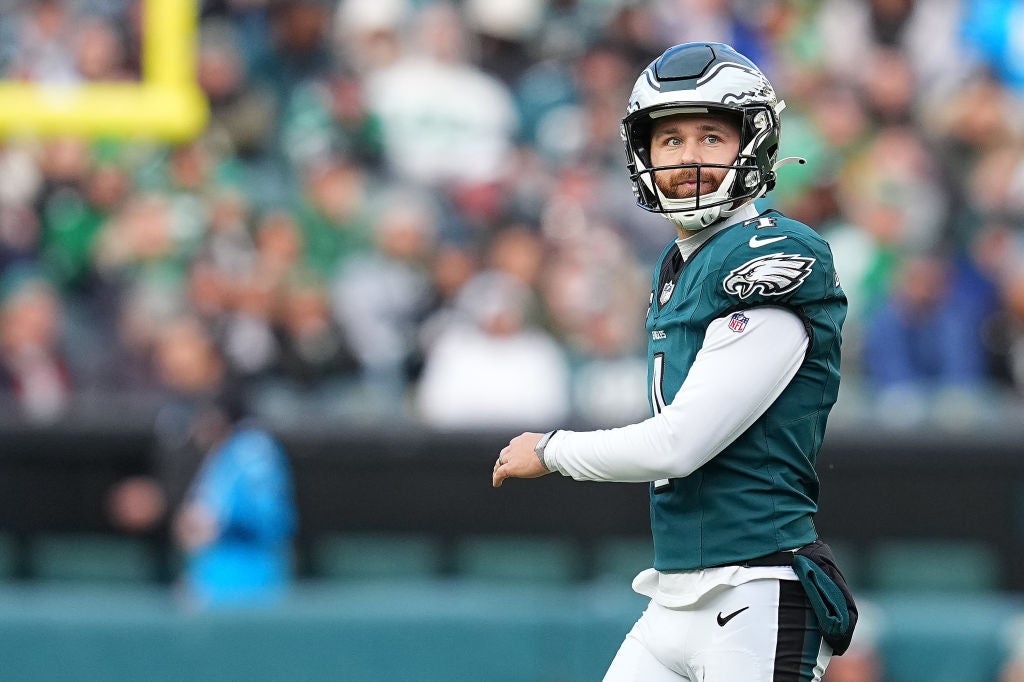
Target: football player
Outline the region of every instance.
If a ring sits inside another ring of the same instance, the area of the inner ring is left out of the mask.
[[[753,203],[773,188],[779,166],[799,159],[778,159],[782,102],[757,66],[724,43],[693,43],[674,46],[653,62],[636,81],[621,128],[637,205],[667,218],[678,233],[655,265],[647,318],[650,419],[620,428],[583,432],[566,430],[518,435],[502,450],[494,466],[492,484],[498,488],[506,478],[532,478],[555,472],[578,480],[649,482],[655,565],[636,576],[632,588],[652,599],[612,661],[605,680],[736,682],[750,680],[819,681],[833,653],[845,650],[857,614],[827,546],[819,541],[813,520],[819,498],[815,462],[840,382],[840,337],[847,306],[828,244],[814,230],[773,210],[759,211]]]

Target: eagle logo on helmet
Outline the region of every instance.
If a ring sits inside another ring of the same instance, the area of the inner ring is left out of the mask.
[[[724,290],[744,300],[759,291],[764,296],[777,296],[791,292],[800,286],[811,273],[815,259],[798,255],[786,254],[780,252],[755,258],[732,270],[723,281]]]
[[[723,62],[718,64],[696,83],[700,87],[714,80],[717,88],[727,91],[734,88],[740,92],[726,92],[720,96],[721,103],[726,105],[735,104],[742,104],[749,101],[767,103],[774,106],[777,101],[776,95],[764,75],[759,71],[735,62]],[[757,82],[756,86],[751,87],[753,79]]]

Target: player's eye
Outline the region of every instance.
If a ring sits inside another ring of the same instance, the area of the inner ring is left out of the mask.
[[[718,136],[713,134],[708,134],[710,135],[705,136],[705,142],[712,145],[721,143],[722,139]]]

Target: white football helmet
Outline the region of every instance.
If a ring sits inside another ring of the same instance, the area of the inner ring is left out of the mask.
[[[647,67],[635,83],[620,130],[625,146],[628,170],[638,205],[648,211],[659,213],[689,231],[700,230],[733,213],[743,205],[764,195],[774,187],[777,167],[792,161],[803,163],[803,159],[786,159],[776,164],[780,134],[780,114],[785,105],[778,99],[770,82],[752,62],[729,46],[721,43],[687,43],[670,48]],[[728,112],[735,116],[740,128],[740,150],[732,164],[692,164],[652,167],[650,159],[652,119],[676,114]],[[655,170],[693,168],[699,174],[706,168],[723,168],[729,170],[717,190],[686,199],[668,198],[657,186],[653,178]]]

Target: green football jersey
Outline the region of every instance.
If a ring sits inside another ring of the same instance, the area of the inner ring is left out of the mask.
[[[654,272],[653,289],[646,324],[649,340],[649,399],[656,414],[676,395],[702,345],[708,325],[715,319],[731,315],[730,328],[741,332],[747,320],[742,311],[763,305],[789,308],[803,320],[811,341],[795,377],[762,416],[722,451],[689,476],[651,483],[651,519],[655,550],[654,568],[665,571],[696,569],[737,562],[812,542],[817,536],[813,522],[819,489],[815,466],[828,415],[837,397],[840,378],[840,342],[847,305],[827,242],[808,226],[769,210],[758,217],[729,227],[714,235],[684,262],[674,241],[665,249]]]

